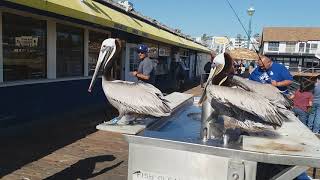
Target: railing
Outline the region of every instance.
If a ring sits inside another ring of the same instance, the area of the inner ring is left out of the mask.
[[[287,49],[284,51],[279,51],[279,49],[273,48],[271,49],[269,49],[263,53],[281,54],[290,54],[303,55],[307,55],[309,56],[317,54],[317,52],[318,50],[311,49],[309,50],[300,50],[296,51],[295,48],[293,52],[293,49]]]
[[[315,76],[303,77],[302,75],[300,81],[300,82],[293,81],[293,82],[288,88],[290,92],[293,92],[299,89],[301,83],[299,83],[302,82],[305,88],[306,87],[312,85],[314,82],[315,81],[310,79]],[[308,73],[320,73],[320,67],[318,66],[316,66],[311,68],[299,67],[289,67],[289,71],[291,72]],[[318,75],[316,74],[315,74],[313,75]]]
[[[289,71],[291,72],[295,72],[310,73],[320,73],[320,69],[317,65],[317,67],[308,68],[302,67],[289,67]]]

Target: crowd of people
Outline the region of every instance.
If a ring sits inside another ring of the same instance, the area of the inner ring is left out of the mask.
[[[306,86],[302,84],[298,90],[294,92],[295,93],[290,96],[290,99],[292,99],[294,104],[293,111],[303,124],[304,123],[312,132],[320,134],[320,76],[318,76],[314,88],[312,92],[308,91]]]

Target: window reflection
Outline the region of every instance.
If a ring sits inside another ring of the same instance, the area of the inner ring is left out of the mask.
[[[57,57],[56,61],[57,65],[57,77],[62,77],[81,76],[83,75],[84,63],[83,64],[84,55],[83,34],[83,30],[79,28],[74,27],[60,24],[57,24]]]
[[[95,68],[96,64],[99,54],[101,45],[104,40],[108,38],[108,34],[98,32],[90,31],[89,34],[89,46],[88,44],[89,49],[89,53],[88,68],[89,75],[93,75]],[[101,75],[101,70],[100,73]]]
[[[46,22],[41,20],[34,19],[29,17],[25,17],[8,13],[3,13],[3,54],[4,60],[3,64],[4,72],[4,81],[24,80],[29,79],[35,79],[46,78]]]

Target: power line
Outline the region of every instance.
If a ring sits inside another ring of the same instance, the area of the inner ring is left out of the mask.
[[[229,6],[232,10],[238,21],[241,25],[247,36],[248,38],[249,36],[249,34],[244,26],[237,13],[234,9],[230,2],[228,1],[230,0],[226,0]],[[252,44],[253,47],[255,51],[258,56],[259,60],[262,64],[263,67],[265,67],[265,66],[262,60],[261,59],[260,55],[259,55],[258,51],[251,40],[250,38],[248,43]]]

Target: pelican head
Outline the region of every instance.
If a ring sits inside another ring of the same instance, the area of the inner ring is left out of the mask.
[[[212,62],[212,68],[209,75],[207,82],[211,82],[213,84],[217,85],[221,85],[226,79],[229,74],[233,72],[233,60],[231,56],[227,53],[222,53],[218,55],[217,55]]]
[[[99,71],[102,66],[103,70],[104,72],[110,63],[111,65],[111,59],[115,56],[116,52],[119,48],[120,47],[120,43],[118,39],[109,38],[103,41],[101,46],[99,55],[95,69],[88,91],[91,92],[93,86],[95,82]]]
[[[208,86],[208,85],[212,84],[217,85],[221,85],[225,82],[229,75],[231,73],[234,71],[233,68],[233,60],[231,56],[227,53],[221,53],[214,58],[212,62],[212,67],[208,78],[203,92],[198,104],[201,104],[205,99],[206,90]]]

